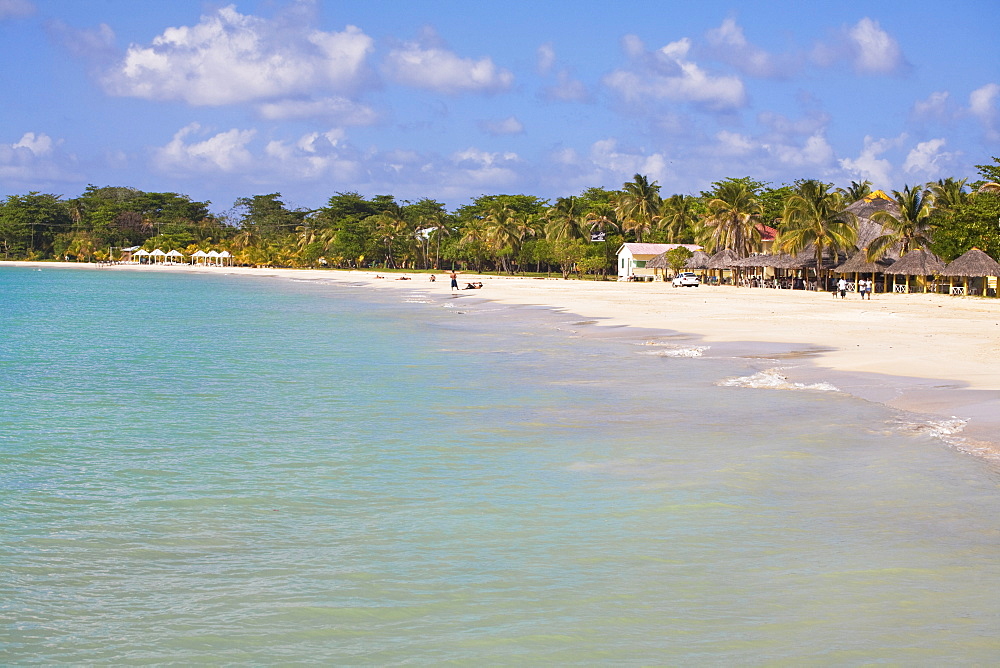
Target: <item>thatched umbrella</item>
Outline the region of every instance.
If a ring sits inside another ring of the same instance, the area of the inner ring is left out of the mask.
[[[952,277],[961,277],[966,279],[963,283],[963,292],[968,293],[968,278],[983,278],[989,276],[995,276],[1000,277],[1000,265],[994,259],[984,252],[976,248],[972,248],[968,251],[948,264],[940,273],[945,276]]]
[[[710,259],[707,266],[708,269],[719,269],[717,270],[732,268],[734,262],[740,258],[737,253],[731,249],[727,248],[714,254]]]
[[[886,257],[873,262],[868,260],[866,250],[861,250],[850,257],[843,263],[834,269],[834,272],[843,275],[853,274],[855,284],[857,284],[860,274],[871,274],[873,283],[877,272],[885,274],[888,268],[894,263],[893,259]]]
[[[654,271],[654,277],[657,273],[657,270],[663,270],[665,279],[666,273],[670,266],[666,257],[666,252],[657,255],[647,261],[645,267]]]
[[[684,267],[685,269],[698,270],[708,269],[708,265],[711,259],[709,255],[703,251],[699,250],[693,253],[691,258],[686,261]]]
[[[895,276],[897,275],[926,277],[941,274],[946,266],[942,259],[929,251],[919,249],[909,251],[887,269],[885,273]],[[927,292],[927,280],[923,281],[924,292]],[[894,279],[893,284],[893,291],[897,290]],[[907,292],[909,286],[907,281]]]
[[[714,254],[710,259],[707,265],[707,270],[719,270],[719,280],[721,284],[724,270],[733,268],[733,263],[739,259],[739,255],[733,250],[728,248]]]

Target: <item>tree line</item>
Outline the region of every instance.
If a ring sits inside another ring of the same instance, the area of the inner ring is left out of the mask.
[[[124,248],[230,251],[237,264],[259,266],[422,269],[461,268],[480,272],[588,274],[601,277],[614,272],[615,252],[622,242],[698,243],[711,252],[729,247],[742,256],[761,250],[765,226],[776,230],[775,248],[793,253],[812,246],[818,255],[831,250],[853,250],[857,241],[857,220],[843,211],[848,205],[872,194],[872,183],[863,180],[841,188],[812,178],[777,186],[747,177],[723,179],[697,195],[663,195],[659,184],[638,173],[618,190],[594,188],[550,201],[529,195],[483,195],[452,211],[436,200],[398,201],[391,195],[363,196],[355,192],[337,192],[319,209],[288,208],[279,192],[241,198],[223,215],[209,212],[210,202],[193,201],[186,194],[146,192],[125,186],[89,187],[75,199],[39,192],[8,196],[0,205],[0,255],[6,259],[115,260]],[[891,248],[929,249],[949,261],[974,246],[1000,258],[1000,158],[993,157],[991,164],[977,165],[978,180],[948,178],[891,192],[898,212],[874,214],[885,233],[863,250],[874,260]]]

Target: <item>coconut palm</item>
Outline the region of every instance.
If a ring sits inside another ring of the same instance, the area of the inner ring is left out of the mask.
[[[662,201],[660,212],[660,226],[667,231],[668,243],[673,243],[680,234],[699,219],[695,209],[697,198],[680,194],[675,194]]]
[[[951,176],[930,184],[928,188],[934,196],[934,208],[940,211],[948,211],[953,210],[965,202],[968,195],[965,190],[967,179],[963,179],[957,180]]]
[[[871,187],[872,183],[866,180],[861,182],[852,181],[850,185],[846,188],[838,188],[838,191],[844,199],[846,204],[851,204],[860,200],[872,193]]]
[[[933,224],[932,216],[935,210],[933,192],[928,188],[904,186],[903,191],[893,191],[893,197],[898,207],[898,214],[887,211],[879,211],[872,214],[871,219],[883,226],[884,233],[870,242],[867,255],[870,262],[883,257],[889,249],[899,245],[901,255],[915,249],[927,248],[931,244],[930,234]]]
[[[451,229],[444,213],[440,211],[437,211],[420,217],[420,224],[424,230],[430,230],[428,234],[428,241],[435,241],[435,255],[433,265],[435,269],[440,269],[440,254],[441,238],[451,235]]]
[[[556,203],[546,211],[545,215],[548,222],[545,229],[547,238],[554,240],[566,240],[581,239],[585,238],[583,223],[584,214],[581,208],[582,203],[579,197],[570,196],[557,198]]]
[[[643,233],[650,231],[658,219],[661,205],[658,182],[649,183],[647,177],[636,173],[631,182],[624,183],[621,191],[615,198],[616,213],[623,231],[635,233],[636,242],[641,242]]]
[[[748,255],[760,246],[760,231],[758,227],[763,210],[762,205],[753,189],[743,181],[731,180],[720,183],[715,193],[715,197],[708,202],[708,213],[703,222],[707,245],[714,249],[731,249],[741,256]]]
[[[370,217],[375,225],[375,233],[385,246],[385,268],[396,268],[396,264],[393,249],[393,244],[397,239],[408,236],[409,230],[408,222],[403,218],[402,213],[397,206],[396,210],[388,210]]]
[[[854,213],[844,210],[844,197],[840,192],[830,191],[830,185],[814,180],[806,180],[799,183],[795,193],[786,201],[780,234],[777,244],[781,249],[791,253],[797,253],[812,245],[814,250],[816,273],[818,278],[822,271],[822,258],[826,250],[836,253],[841,250],[847,251],[855,247],[857,240],[857,218]]]

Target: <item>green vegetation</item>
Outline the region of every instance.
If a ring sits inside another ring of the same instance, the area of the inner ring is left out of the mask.
[[[661,196],[662,185],[638,173],[617,191],[594,188],[548,201],[529,195],[483,195],[450,212],[437,200],[399,201],[389,194],[367,198],[355,192],[337,192],[319,210],[289,209],[278,192],[240,198],[226,214],[210,214],[208,202],[197,202],[182,194],[146,192],[131,188],[89,186],[76,198],[37,192],[8,196],[0,204],[0,257],[7,259],[70,259],[82,261],[116,259],[124,247],[176,249],[187,254],[200,250],[229,250],[238,265],[399,269],[411,271],[450,268],[509,273],[574,274],[602,278],[614,273],[616,249],[625,241],[700,243],[710,252],[730,247],[742,255],[760,250],[763,226],[777,229],[777,248],[795,252],[812,244],[819,254],[825,249],[851,249],[857,236],[857,219],[842,213],[844,207],[871,193],[871,182],[853,182],[845,188],[807,179],[776,186],[747,177],[722,179],[698,195],[680,194]],[[948,178],[891,192],[900,209],[899,215],[875,214],[886,232],[867,249],[874,257],[890,247],[928,248],[949,261],[975,246],[996,257],[1000,254],[1000,159],[992,157],[992,164],[979,165],[976,180]]]

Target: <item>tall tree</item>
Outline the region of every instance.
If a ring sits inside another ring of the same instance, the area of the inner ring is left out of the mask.
[[[554,240],[582,240],[585,236],[583,224],[584,213],[579,198],[573,196],[557,198],[556,203],[546,211],[545,216],[548,222],[545,229],[547,238]]]
[[[679,238],[693,238],[691,230],[699,219],[697,208],[700,203],[698,198],[681,194],[675,194],[663,200],[659,217],[661,226],[666,231],[668,243],[673,243]]]
[[[934,217],[934,197],[930,188],[904,186],[903,191],[893,191],[892,195],[898,207],[898,214],[887,211],[879,211],[872,214],[871,219],[883,225],[885,233],[870,242],[867,255],[873,261],[884,256],[888,250],[897,245],[901,247],[901,255],[911,250],[927,248],[931,242],[931,232],[935,224]]]
[[[761,236],[758,227],[763,209],[751,185],[740,180],[727,180],[719,183],[708,203],[708,214],[703,221],[707,245],[714,249],[731,249],[742,256],[748,255],[759,247]]]
[[[859,182],[853,180],[847,188],[838,188],[838,191],[844,199],[844,203],[848,205],[860,200],[872,193],[872,183],[867,180]]]
[[[633,181],[624,183],[621,191],[616,199],[616,214],[623,230],[634,234],[637,242],[641,242],[643,234],[651,230],[658,219],[661,205],[661,199],[659,193],[660,188],[657,182],[650,183],[646,176],[637,173],[633,177]]]
[[[794,254],[813,245],[817,278],[823,273],[823,254],[828,250],[834,253],[841,250],[847,251],[855,247],[857,239],[857,219],[853,213],[844,211],[844,199],[840,192],[830,191],[831,186],[816,180],[806,180],[799,183],[796,192],[786,203],[778,244],[780,248]]]

